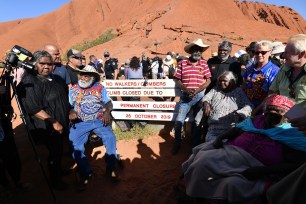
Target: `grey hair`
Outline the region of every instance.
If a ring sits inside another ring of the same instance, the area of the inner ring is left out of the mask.
[[[293,45],[293,46],[297,52],[296,54],[298,54],[306,50],[306,35],[304,34],[299,34],[291,36],[290,36],[288,40],[288,45],[289,43]]]
[[[273,45],[272,41],[266,40],[260,40],[262,41],[258,41],[255,46],[256,50],[257,49],[262,46],[267,46],[269,50],[272,50],[273,49]]]
[[[237,78],[232,71],[224,71],[226,72],[222,72],[224,73],[220,75],[217,80],[220,81],[218,80],[222,77],[226,77],[229,81],[231,85],[236,85],[237,83]]]
[[[49,58],[51,61],[52,63],[53,61],[53,60],[52,56],[49,54],[50,53],[44,50],[39,50],[35,52],[34,51],[32,62],[34,66],[40,58],[45,57]]]
[[[220,43],[219,42],[218,48],[225,47],[230,49],[231,51],[232,47],[232,43],[229,41],[225,41],[227,40],[223,41]]]

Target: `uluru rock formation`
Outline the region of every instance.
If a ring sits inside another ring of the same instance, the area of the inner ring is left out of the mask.
[[[163,55],[169,51],[173,51],[185,55],[183,48],[185,44],[197,38],[202,38],[206,44],[212,45],[205,54],[206,58],[210,56],[211,52],[216,51],[218,43],[224,39],[230,40],[234,45],[234,50],[243,49],[252,41],[263,39],[285,41],[289,35],[306,32],[306,22],[300,15],[290,8],[251,2],[242,2],[230,0],[131,0],[118,0],[114,1],[106,0],[74,0],[55,11],[35,18],[17,20],[4,23],[0,23],[0,50],[3,54],[16,44],[32,51],[40,49],[47,43],[54,43],[60,45],[64,54],[68,48],[78,43],[96,38],[109,29],[118,36],[115,39],[84,51],[85,55],[94,54],[100,58],[106,50],[121,61],[134,55],[138,56],[144,52],[149,55],[159,54]],[[146,30],[150,31],[147,38],[145,34]]]
[[[285,6],[281,6],[269,5],[263,3],[257,2],[250,2],[242,1],[244,2],[236,1],[237,6],[240,8],[244,15],[248,17],[250,20],[254,20],[259,21],[275,24],[281,27],[284,27],[291,30],[295,31],[299,33],[305,33],[306,31],[306,22],[301,15],[300,16],[297,12],[290,8]]]

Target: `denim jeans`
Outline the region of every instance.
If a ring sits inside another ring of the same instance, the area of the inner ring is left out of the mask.
[[[82,122],[75,123],[70,129],[69,139],[73,148],[73,155],[72,155],[76,162],[78,166],[78,170],[81,175],[87,175],[93,172],[90,167],[87,159],[84,153],[85,149],[85,143],[87,142],[90,132],[94,132],[97,136],[101,138],[104,145],[106,149],[105,159],[106,161],[107,169],[113,169],[113,168],[117,161],[116,146],[116,139],[114,133],[109,125],[104,126],[102,120],[96,119],[98,120],[93,120]]]
[[[197,113],[201,111],[201,107],[199,105],[204,95],[204,90],[196,95],[192,98],[190,98],[186,95],[181,96],[181,98],[179,102],[179,109],[175,124],[175,135],[174,142],[180,144],[181,142],[181,130],[182,128],[187,115],[191,108],[195,109],[194,110],[195,122],[195,126],[193,130],[192,137],[192,142],[193,146],[195,146],[200,143],[201,137],[201,123],[202,117],[198,117],[202,114],[198,115]]]

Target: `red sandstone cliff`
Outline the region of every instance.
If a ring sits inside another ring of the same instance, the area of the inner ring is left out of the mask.
[[[24,19],[2,23],[0,23],[0,49],[1,55],[15,44],[20,45],[32,51],[39,49],[46,43],[54,43],[59,45],[64,52],[72,46],[85,40],[95,39],[109,28],[119,36],[109,42],[84,51],[85,55],[94,54],[100,58],[105,50],[111,51],[111,55],[118,57],[122,61],[129,57],[146,52],[149,56],[156,53],[164,54],[168,51],[174,51],[183,54],[183,46],[188,42],[196,38],[201,38],[212,47],[205,54],[206,59],[212,51],[216,51],[217,44],[223,39],[227,39],[233,42],[235,50],[244,48],[250,41],[264,39],[285,41],[289,35],[297,33],[305,33],[305,21],[294,11],[286,7],[282,8],[265,4],[237,2],[230,0],[131,0],[90,0],[74,0],[55,11],[32,19]],[[151,31],[147,39],[145,36],[145,31],[150,23]],[[154,42],[158,42],[158,46],[154,47]]]
[[[262,3],[256,2],[247,2],[243,1],[243,2],[236,1],[237,6],[240,8],[244,15],[248,17],[251,20],[253,20],[265,22],[278,25],[278,26],[287,28],[288,29],[292,30],[298,33],[305,33],[306,31],[306,22],[301,15],[300,15],[295,11],[289,7],[285,6],[280,6],[270,5]]]

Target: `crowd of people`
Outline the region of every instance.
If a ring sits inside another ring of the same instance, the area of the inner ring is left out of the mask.
[[[62,63],[59,48],[51,44],[45,45],[42,50],[35,51],[29,62],[33,64],[34,69],[20,72],[18,76],[17,89],[31,134],[36,142],[44,144],[48,150],[48,169],[52,187],[57,190],[65,190],[66,184],[61,180],[66,171],[62,166],[63,144],[65,139],[69,139],[69,151],[76,164],[79,175],[78,190],[85,190],[92,177],[93,173],[85,153],[86,143],[92,134],[101,139],[105,147],[106,175],[114,181],[120,180],[118,166],[119,160],[116,147],[116,138],[110,125],[112,106],[112,99],[108,96],[106,88],[99,82],[104,80],[131,79],[175,79],[183,94],[178,103],[178,114],[175,121],[173,147],[170,151],[174,155],[178,154],[183,143],[181,132],[188,112],[192,110],[195,117],[191,140],[193,148],[190,158],[182,164],[183,175],[182,186],[186,189],[186,193],[193,202],[200,203],[210,202],[215,203],[278,203],[284,185],[294,183],[298,189],[300,184],[290,173],[305,175],[305,168],[306,156],[306,115],[301,118],[293,118],[285,115],[293,106],[306,109],[306,35],[298,34],[289,37],[286,43],[263,40],[252,42],[244,50],[240,50],[232,56],[232,43],[226,39],[218,44],[218,52],[208,60],[203,59],[202,54],[210,47],[200,39],[195,40],[184,47],[184,51],[190,55],[182,57],[173,52],[169,52],[163,57],[148,58],[144,53],[140,57],[134,56],[124,61],[119,68],[119,59],[111,57],[110,52],[104,52],[104,60],[98,58],[94,55],[90,55],[88,65],[82,52],[76,49],[68,49],[66,65]],[[5,189],[9,189],[9,174],[16,186],[26,186],[20,182],[20,161],[14,141],[11,124],[1,110],[0,147],[0,184]],[[293,193],[285,198],[290,203],[298,203],[293,199],[303,199]],[[140,97],[130,97],[124,100],[139,101]],[[146,126],[146,121],[140,121],[141,126]],[[6,91],[0,87],[0,95]],[[284,177],[286,182],[281,182]],[[125,125],[134,126],[130,123]]]

